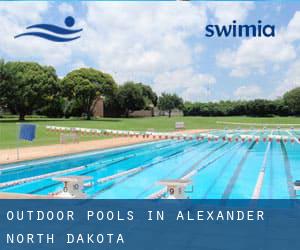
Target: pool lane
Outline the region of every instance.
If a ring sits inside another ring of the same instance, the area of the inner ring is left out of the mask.
[[[238,135],[238,131],[216,131],[215,135],[221,136],[218,141],[174,140],[162,141],[133,147],[116,149],[108,152],[97,152],[85,155],[71,156],[49,160],[40,163],[32,162],[26,163],[24,167],[18,167],[1,171],[0,178],[0,183],[7,181],[50,173],[80,166],[86,166],[81,170],[66,174],[61,174],[56,176],[80,175],[92,177],[93,185],[85,188],[85,192],[89,198],[104,199],[109,198],[146,198],[164,188],[156,183],[163,179],[174,179],[181,178],[191,172],[196,173],[191,176],[194,191],[187,196],[191,198],[212,198],[216,199],[227,198],[235,199],[252,198],[260,172],[264,169],[264,176],[261,187],[259,198],[295,198],[293,190],[293,181],[300,179],[300,159],[299,155],[300,147],[299,142],[291,143],[277,142],[274,138],[272,142],[262,142],[262,138],[267,137],[271,131],[265,130],[251,133],[261,137],[261,142],[248,141],[240,142],[223,142],[222,135],[229,134],[234,138]],[[17,193],[36,194],[44,195],[62,190],[63,184],[54,180],[50,177],[25,183],[10,187],[0,189],[1,191]],[[99,179],[121,173],[126,174],[103,183],[96,183]],[[288,131],[273,130],[273,135],[291,136]],[[142,166],[139,172],[125,172]],[[292,133],[298,138],[298,130]],[[249,130],[244,134],[251,134]]]
[[[291,168],[290,161],[287,150],[286,149],[285,145],[281,140],[280,144],[282,152],[284,163],[284,167],[286,178],[286,184],[288,188],[289,197],[291,198],[295,198],[294,188],[293,181],[293,177],[291,173]]]
[[[97,195],[95,198],[120,198],[124,199],[129,198],[145,198],[162,188],[156,184],[158,181],[163,179],[178,178],[182,176],[186,170],[192,166],[193,164],[206,155],[211,151],[215,150],[220,147],[224,143],[218,142],[212,142],[210,143],[205,143],[197,146],[192,150],[188,150],[183,154],[177,157],[172,158],[167,161],[160,163],[134,176],[104,192]]]
[[[134,147],[119,149],[109,152],[101,151],[93,153],[87,155],[67,157],[46,160],[41,163],[39,161],[35,161],[22,164],[20,164],[20,167],[16,167],[10,166],[0,169],[0,183],[11,181],[19,179],[31,177],[54,172],[58,171],[86,165],[101,161],[110,160],[111,158],[122,157],[129,154],[134,154],[140,152],[141,148],[146,151],[149,150],[154,150],[158,148],[167,146],[173,142],[167,141],[169,142],[161,142],[157,144],[152,144],[138,145]]]
[[[235,165],[234,170],[230,178],[228,178],[227,183],[222,195],[222,199],[226,199],[231,198],[233,199],[238,198],[251,198],[252,193],[256,183],[256,179],[259,172],[266,144],[262,142],[258,143],[254,141],[248,141],[244,146],[248,149],[245,151],[243,151],[243,156],[239,160],[237,164]],[[252,135],[260,135],[260,133],[253,132]]]
[[[297,180],[300,180],[300,159],[299,154],[300,148],[300,144],[298,143],[290,144],[288,143],[285,145],[289,160],[291,169],[291,173],[293,180],[293,182]],[[299,192],[298,190],[298,194],[295,198],[299,199]]]
[[[88,164],[85,170],[73,172],[72,175],[83,175],[92,176],[95,183],[98,178],[105,177],[137,167],[148,162],[154,162],[160,159],[181,151],[181,150],[194,144],[202,143],[204,142],[192,141],[174,141],[160,142],[153,145],[146,145],[142,147],[133,148],[131,151],[119,152],[122,154],[114,154],[114,157],[110,154],[106,157],[101,158],[101,160]],[[62,189],[62,184],[53,180],[48,178],[49,179],[43,179],[22,184],[15,186],[2,189],[3,191],[16,193],[45,194],[54,193]],[[88,193],[97,192],[103,189],[104,185],[107,189],[107,185],[96,184],[84,190]],[[67,174],[58,176],[65,176],[70,175],[70,173]]]
[[[271,144],[270,153],[269,151],[264,181],[262,187],[260,198],[265,199],[273,199],[288,198],[289,196],[287,185],[285,170],[284,165],[284,161],[283,157],[280,143],[273,141]]]
[[[250,162],[248,159],[252,156],[253,157],[257,156],[256,155],[252,153],[255,152],[255,146],[258,144],[255,142],[251,142],[246,146],[248,146],[247,150],[236,166],[232,175],[227,184],[222,196],[223,199],[234,198],[241,198],[250,197],[252,189],[249,185],[254,185],[255,181],[256,180],[249,181],[248,177],[248,175],[246,180],[244,180],[244,176],[245,176],[248,169],[250,166],[251,170],[250,172],[252,176],[253,175],[257,176],[257,172],[255,175],[253,165],[256,163],[253,161]],[[242,186],[243,188],[240,187]]]
[[[164,153],[165,154],[160,153],[158,157],[157,152],[153,152],[155,153],[157,157],[151,157],[146,161],[144,160],[142,161],[138,159],[135,159],[135,161],[128,165],[131,169],[139,167],[143,168],[141,170],[141,171],[119,178],[118,177],[115,181],[111,181],[111,185],[110,187],[117,185],[122,181],[126,180],[131,177],[141,173],[145,171],[149,168],[155,167],[155,166],[164,162],[168,161],[173,158],[178,157],[183,154],[189,150],[192,150],[193,148],[205,144],[202,142],[193,142],[187,144],[180,148],[178,147],[173,150],[169,150]],[[98,195],[98,193],[103,191],[103,185],[102,183],[98,183],[86,189],[85,191],[93,197]],[[102,177],[110,176],[113,174],[108,174],[110,175],[108,175]],[[123,166],[122,171],[123,172],[124,171],[124,167]],[[105,186],[105,190],[109,189]]]
[[[294,192],[293,192],[290,161],[286,151],[286,146],[295,145],[290,143],[277,142],[277,140],[273,140],[270,146],[270,149],[268,153],[265,171],[265,178],[264,178],[260,196],[259,198],[268,199],[277,199],[294,198],[293,196]],[[289,132],[285,131],[274,130],[273,133],[274,135],[285,136],[289,136]]]
[[[222,158],[215,162],[210,166],[198,172],[192,179],[193,186],[194,192],[189,194],[190,198],[197,199],[210,198],[214,199],[218,199],[222,198],[222,195],[227,185],[228,180],[233,174],[235,167],[241,159],[247,150],[247,146],[248,142],[245,142],[238,145],[234,150],[230,151],[222,157]]]
[[[72,175],[84,175],[93,177],[93,181],[95,181],[99,178],[101,178],[127,170],[150,161],[155,161],[162,157],[173,154],[179,151],[183,150],[191,145],[197,143],[193,141],[185,141],[177,142],[173,141],[173,142],[163,146],[164,147],[158,147],[158,145],[150,148],[146,148],[140,152],[135,154],[131,151],[126,154],[122,154],[123,158],[118,155],[115,162],[113,159],[107,160],[100,159],[101,161],[94,162],[88,165],[85,170],[77,171],[72,173]],[[54,181],[51,179],[43,179],[41,180],[35,181],[10,187],[3,189],[3,191],[10,192],[19,193],[42,194],[46,194],[56,192],[62,189],[62,185],[60,182]],[[159,153],[159,157],[156,155]],[[66,176],[65,174],[60,176]]]
[[[261,142],[257,143],[253,142],[245,142],[244,144],[232,151],[227,153],[221,158],[202,171],[192,178],[194,188],[194,192],[190,194],[190,198],[224,198],[225,193],[227,198],[251,198],[256,184],[257,177],[260,171],[268,144]],[[285,144],[272,141],[266,168],[266,174],[261,193],[261,198],[289,198],[287,179],[291,184],[292,173],[295,169],[289,159],[285,159],[283,147],[289,147],[294,146],[299,147],[300,145]],[[208,161],[216,157],[216,152],[207,160]],[[291,154],[290,149],[286,149],[288,157]],[[103,197],[110,197],[109,193],[100,196]],[[158,188],[154,188],[152,192],[160,190]],[[289,175],[287,168],[291,171]],[[289,160],[289,164],[287,166],[287,160]],[[178,177],[174,174],[174,178]],[[206,163],[204,160],[202,164]]]

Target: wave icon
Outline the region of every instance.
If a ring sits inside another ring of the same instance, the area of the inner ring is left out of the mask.
[[[84,29],[67,29],[69,28],[75,25],[75,19],[71,16],[67,16],[69,17],[66,17],[64,22],[65,24],[68,28],[65,28],[50,24],[40,24],[32,25],[25,28],[28,29],[39,29],[43,31],[35,31],[22,33],[14,37],[15,39],[20,37],[27,36],[34,36],[55,42],[69,42],[77,39],[81,37],[80,36],[70,37],[67,36],[69,35],[76,34],[82,31]],[[51,34],[43,32],[44,31],[45,31],[53,33],[55,34]],[[68,37],[63,37],[66,36]]]

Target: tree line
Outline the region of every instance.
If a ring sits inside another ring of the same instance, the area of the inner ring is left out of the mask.
[[[176,107],[181,108],[183,104],[182,99],[176,95],[167,94],[163,94],[159,98],[150,86],[141,83],[127,82],[122,85],[118,85],[111,75],[92,68],[82,68],[74,70],[66,75],[63,79],[59,79],[54,68],[50,66],[43,66],[34,62],[6,62],[0,59],[0,108],[19,115],[19,120],[24,120],[26,115],[36,114],[51,117],[68,117],[73,116],[80,117],[84,115],[87,119],[91,119],[94,106],[95,106],[97,97],[101,97],[104,101],[104,108],[106,116],[129,116],[131,112],[138,110],[152,108],[158,106],[162,109],[169,112]]]
[[[300,115],[300,89],[299,87],[286,92],[281,99],[279,98],[274,100],[258,99],[251,100],[225,101],[203,103],[197,102],[192,103],[190,102],[185,102],[183,110],[185,116],[242,116],[240,115],[251,116],[265,117],[272,116],[281,116]]]
[[[34,62],[6,62],[0,59],[0,109],[8,111],[14,114],[18,114],[20,120],[24,120],[26,115],[36,114],[51,117],[67,117],[74,116],[79,117],[84,116],[90,120],[97,96],[103,98],[104,104],[105,116],[129,116],[131,112],[144,109],[151,109],[157,106],[160,110],[167,111],[170,117],[173,109],[179,109],[183,111],[184,115],[191,116],[230,116],[234,115],[267,116],[278,115],[283,116],[300,114],[300,87],[283,94],[283,98],[275,100],[268,100],[260,99],[248,101],[224,101],[203,103],[197,102],[184,102],[178,95],[170,93],[162,93],[159,97],[150,86],[142,83],[128,82],[121,85],[117,84],[111,75],[92,68],[82,68],[74,70],[61,79],[59,79],[54,68],[50,66],[43,66]]]

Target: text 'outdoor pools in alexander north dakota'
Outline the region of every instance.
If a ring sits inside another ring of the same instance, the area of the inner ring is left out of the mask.
[[[181,210],[169,212],[168,210],[145,210],[142,217],[136,218],[133,210],[124,211],[104,210],[90,210],[82,211],[79,217],[76,212],[71,210],[47,210],[8,210],[3,214],[6,218],[1,218],[2,223],[4,219],[6,224],[14,224],[14,230],[9,232],[2,232],[2,239],[4,239],[6,244],[11,245],[15,244],[19,245],[22,244],[26,245],[31,244],[56,244],[58,239],[60,243],[71,245],[72,244],[92,244],[119,245],[126,244],[126,236],[133,232],[125,229],[130,228],[136,219],[143,224],[160,223],[177,223],[179,227],[182,223],[221,222],[231,223],[233,222],[264,221],[264,211],[258,210]],[[51,225],[56,225],[56,229],[61,222],[63,232],[51,232]],[[34,232],[29,232],[27,227],[23,226],[32,223],[36,224]],[[104,223],[114,224],[109,229],[103,226]],[[90,227],[90,223],[97,224],[97,226]]]

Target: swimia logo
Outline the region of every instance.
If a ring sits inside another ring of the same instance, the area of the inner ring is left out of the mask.
[[[275,25],[265,24],[263,24],[261,20],[257,20],[257,24],[246,24],[240,25],[242,24],[237,24],[237,20],[233,20],[231,24],[227,25],[210,25],[212,24],[207,25],[205,30],[206,30],[205,36],[208,37],[262,37],[275,37]]]
[[[71,16],[69,16],[65,18],[64,22],[66,27],[62,27],[50,24],[37,24],[26,27],[27,30],[37,29],[35,31],[31,31],[19,34],[14,37],[15,39],[26,36],[30,36],[37,37],[51,41],[56,42],[69,42],[77,39],[81,37],[79,36],[74,36],[74,35],[79,33],[84,29],[69,29],[74,26],[75,22],[75,19]]]

